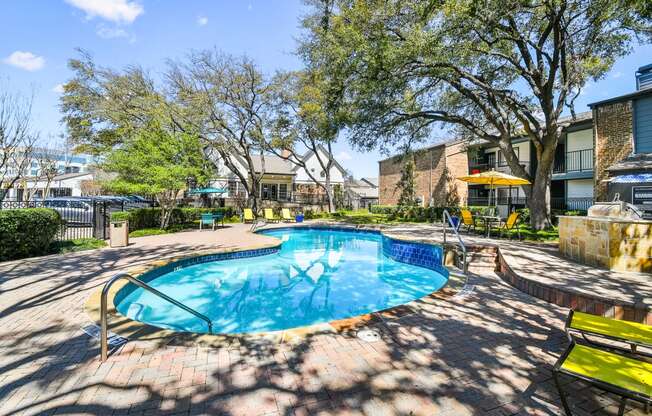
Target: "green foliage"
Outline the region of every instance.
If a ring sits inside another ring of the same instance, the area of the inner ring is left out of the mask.
[[[397,206],[377,205],[372,207],[371,214],[382,215],[387,216],[388,220],[393,221],[420,222],[438,222],[442,220],[443,212],[445,209],[453,216],[459,214],[459,207],[405,207]]]
[[[47,254],[50,247],[62,223],[60,215],[54,210],[42,208],[31,208],[27,209],[0,210],[0,260],[10,260]]]
[[[50,252],[63,254],[65,253],[82,251],[95,249],[102,248],[107,246],[107,242],[103,240],[94,238],[83,238],[79,239],[76,239],[64,241],[60,241],[54,242],[50,248]]]
[[[157,228],[161,228],[161,208],[142,208],[119,212],[115,212],[111,214],[111,221],[118,221],[129,220],[129,231]],[[167,229],[179,226],[190,226],[200,219],[202,213],[222,213],[225,217],[225,222],[239,221],[239,217],[236,216],[234,211],[231,207],[223,208],[180,208],[178,207],[171,210],[170,218]]]
[[[411,207],[417,205],[415,183],[415,165],[413,157],[408,157],[403,167],[400,180],[398,184],[398,187],[401,191],[398,202],[398,206],[403,207]]]

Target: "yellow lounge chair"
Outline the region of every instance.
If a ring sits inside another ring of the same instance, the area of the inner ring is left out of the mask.
[[[506,221],[502,222],[499,227],[500,236],[502,237],[503,233],[507,233],[511,240],[511,234],[508,234],[510,230],[516,229],[519,240],[521,239],[520,230],[517,223],[521,215],[517,212],[512,212],[508,217]]]
[[[462,220],[462,224],[467,228],[467,232],[471,231],[472,228],[475,232],[476,225],[475,224],[475,220],[473,217],[472,212],[467,209],[463,209],[461,210]]]
[[[571,310],[567,318],[565,329],[568,336],[571,341],[573,340],[573,335],[581,336],[587,343],[605,349],[610,349],[637,352],[637,346],[652,348],[652,326],[634,322],[622,320],[618,320]],[[616,341],[628,344],[628,348],[623,348],[616,345],[613,342],[608,344],[597,341],[595,338],[601,338],[612,341]],[[638,352],[639,355],[652,356],[650,353]]]
[[[271,208],[265,208],[264,211],[264,217],[266,221],[273,222],[277,222],[279,221],[278,217],[276,217]]]
[[[559,378],[560,374],[582,380],[601,390],[618,395],[622,398],[619,410],[621,416],[624,412],[627,398],[644,404],[647,410],[648,405],[652,402],[652,364],[619,354],[584,345],[580,345],[573,342],[559,359],[553,369],[553,377],[561,399],[562,405],[566,414],[572,416],[566,395],[562,388]]]
[[[251,222],[253,223],[255,221],[255,217],[253,213],[252,209],[246,208],[243,211],[243,221],[244,223]]]
[[[288,208],[283,208],[281,212],[282,218],[284,222],[294,222],[295,220],[295,218],[291,216],[290,211]]]

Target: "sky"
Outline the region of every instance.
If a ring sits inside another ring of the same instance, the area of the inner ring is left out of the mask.
[[[264,72],[271,74],[278,69],[289,70],[301,68],[301,62],[294,54],[297,39],[301,34],[299,19],[306,12],[300,0],[188,0],[180,1],[158,0],[5,0],[0,18],[0,88],[7,88],[26,95],[34,94],[33,124],[43,137],[65,133],[58,106],[61,85],[72,76],[67,66],[68,59],[78,56],[76,49],[81,48],[90,52],[98,64],[118,69],[133,64],[140,65],[155,75],[164,71],[166,59],[181,59],[192,49],[216,48],[237,55],[245,54],[256,61]],[[618,61],[604,79],[588,85],[576,103],[576,112],[589,110],[585,104],[634,91],[635,87],[634,73],[638,67],[652,63],[652,46],[636,46],[632,54]],[[335,147],[337,160],[357,177],[378,176],[378,160],[387,157],[376,152],[357,152],[342,139]],[[437,131],[433,133],[433,142],[445,138],[448,132]]]

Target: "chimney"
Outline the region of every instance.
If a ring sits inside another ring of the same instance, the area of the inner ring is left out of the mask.
[[[639,68],[636,73],[636,79],[637,91],[643,90],[645,89],[652,88],[652,64],[648,64]]]

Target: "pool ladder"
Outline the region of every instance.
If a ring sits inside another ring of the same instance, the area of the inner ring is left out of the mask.
[[[101,361],[104,362],[108,359],[108,324],[107,320],[108,308],[108,294],[112,285],[119,280],[125,279],[134,284],[167,301],[206,322],[208,326],[209,333],[213,334],[212,322],[209,318],[193,309],[161,292],[139,279],[127,273],[122,272],[115,275],[105,284],[102,290],[101,297],[100,322],[101,326],[100,331],[101,355]]]
[[[448,210],[444,210],[442,216],[443,238],[443,243],[446,244],[447,240],[447,221],[456,236],[463,255],[463,267],[462,269],[464,274],[468,274],[467,249],[458,231],[458,226],[455,225],[450,214]]]
[[[250,228],[250,232],[255,232],[257,228],[261,227],[261,228],[267,225],[267,221],[265,220],[255,220]]]

